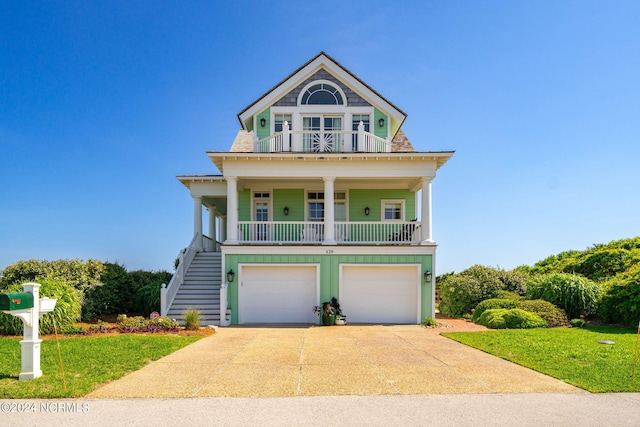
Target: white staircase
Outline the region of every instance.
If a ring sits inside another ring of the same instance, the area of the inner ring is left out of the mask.
[[[197,309],[200,313],[200,325],[220,325],[220,309],[221,263],[221,254],[217,252],[197,252],[194,257],[185,275],[184,280],[179,287],[167,314],[170,318],[175,319],[182,324],[184,320],[184,311],[188,309]],[[230,315],[230,310],[227,310],[227,320]]]

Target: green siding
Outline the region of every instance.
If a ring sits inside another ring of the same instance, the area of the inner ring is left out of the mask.
[[[238,221],[251,221],[251,190],[245,190],[238,193]]]
[[[373,122],[375,136],[381,137],[386,139],[388,132],[388,128],[390,124],[389,119],[385,114],[376,108],[374,108],[374,124]],[[379,118],[383,118],[385,120],[383,128],[378,125]]]
[[[328,301],[332,296],[339,297],[339,273],[341,264],[421,264],[421,273],[428,269],[433,272],[432,255],[426,255],[298,255],[294,254],[274,255],[225,255],[225,271],[234,270],[239,271],[238,264],[242,263],[257,264],[320,264],[320,300],[318,304],[324,301]],[[422,298],[420,318],[435,317],[435,313],[431,313],[431,300],[433,292],[433,281],[427,284],[421,274],[421,294]],[[231,323],[238,324],[238,279],[229,285],[228,292],[229,306],[232,310]]]
[[[304,189],[273,189],[273,221],[304,221]],[[289,214],[285,216],[283,211],[286,206],[289,210]]]
[[[349,221],[371,221],[375,222],[381,220],[381,201],[389,199],[401,199],[405,200],[405,220],[409,221],[416,218],[415,193],[405,189],[388,189],[380,190],[358,189],[353,189],[349,191]],[[367,206],[370,210],[370,214],[366,216],[364,211]]]
[[[270,134],[270,108],[267,109],[258,114],[256,118],[257,128],[257,135],[258,139],[262,139],[268,137]],[[267,121],[264,127],[260,126],[260,121],[263,117]]]

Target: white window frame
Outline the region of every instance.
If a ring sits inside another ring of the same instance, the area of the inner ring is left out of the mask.
[[[406,201],[405,199],[382,199],[381,202],[381,221],[386,222],[404,222],[406,215],[406,211],[405,207]],[[385,219],[385,204],[400,204],[400,208],[401,210],[400,215],[400,219]]]
[[[271,191],[252,191],[251,216],[251,221],[257,221],[256,214],[256,202],[261,201],[267,201],[268,205],[268,222],[273,221],[273,200]],[[256,197],[257,194],[263,195],[267,193],[268,197]]]
[[[344,200],[345,210],[345,221],[349,221],[349,191],[342,189],[334,189],[334,216],[335,214],[335,205],[336,203],[335,194],[339,193],[343,193],[346,197],[343,199],[337,199],[340,200],[340,204]],[[309,197],[309,193],[324,193],[324,189],[312,190],[305,190],[305,202],[304,206],[305,210],[305,221],[312,221],[309,217],[309,204],[310,200]],[[326,193],[323,199],[315,199],[325,204],[326,198]],[[321,221],[318,222],[324,222],[324,215]]]
[[[301,107],[305,106],[316,107],[326,107],[330,106],[337,107],[348,107],[348,101],[346,96],[342,88],[334,82],[327,80],[319,79],[321,80],[315,80],[306,85],[300,92],[298,96],[297,102],[297,106]],[[320,104],[302,104],[302,99],[307,90],[314,86],[319,84],[324,84],[329,85],[335,88],[340,94],[343,100],[343,104],[326,104],[328,105]]]

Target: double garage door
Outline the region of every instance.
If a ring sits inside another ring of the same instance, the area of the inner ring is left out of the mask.
[[[340,265],[339,301],[349,323],[402,324],[414,324],[420,322],[420,269],[418,265]],[[238,295],[239,323],[317,323],[319,317],[311,311],[312,307],[320,303],[320,278],[318,265],[243,265],[241,269]]]

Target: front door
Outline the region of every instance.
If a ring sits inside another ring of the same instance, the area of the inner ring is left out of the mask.
[[[270,220],[270,208],[269,210],[270,202],[270,193],[256,193],[254,196],[254,219],[255,223],[254,225],[253,240],[264,241],[270,240],[270,233],[268,221]],[[264,225],[259,223],[264,222]]]
[[[341,152],[343,136],[341,132],[342,130],[342,117],[330,116],[309,116],[303,118],[303,143],[305,152]]]

